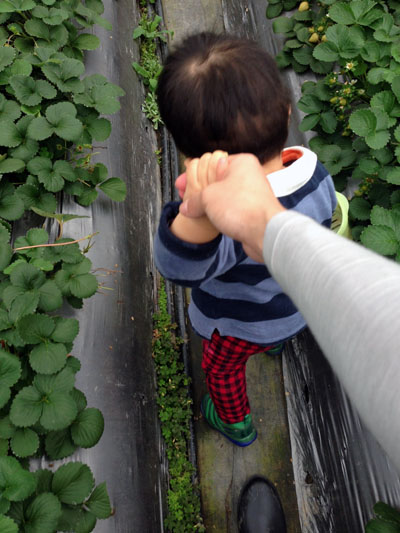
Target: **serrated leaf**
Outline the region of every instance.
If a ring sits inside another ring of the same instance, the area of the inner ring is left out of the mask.
[[[29,184],[25,184],[21,186],[16,190],[17,196],[21,198],[23,202],[26,209],[35,207],[49,212],[55,211],[57,204],[55,197],[53,194],[46,192],[40,185],[40,188]]]
[[[25,162],[19,159],[9,157],[0,161],[0,174],[3,174],[15,172],[22,170],[25,166]]]
[[[299,126],[299,130],[305,132],[305,131],[312,130],[318,123],[320,119],[320,115],[318,114],[312,114],[304,117]]]
[[[64,343],[73,342],[79,331],[79,321],[73,318],[64,318],[58,317],[54,319],[56,325],[51,337],[53,341],[58,342]]]
[[[3,271],[9,264],[13,253],[12,250],[11,246],[7,243],[0,243],[0,271]]]
[[[22,141],[20,134],[15,124],[10,120],[1,120],[0,137],[0,146],[15,147],[19,145]]]
[[[266,10],[266,17],[269,19],[275,18],[281,14],[283,10],[283,6],[281,3],[277,4],[273,4],[269,3]]]
[[[35,346],[31,351],[29,355],[29,359],[32,369],[41,374],[47,375],[48,374],[53,374],[59,371],[64,367],[66,362],[67,350],[64,344],[60,343],[55,343],[50,341],[46,341]]]
[[[365,530],[365,533],[398,533],[399,529],[397,525],[392,523],[384,522],[378,519],[374,519],[367,523]]]
[[[31,456],[35,454],[39,447],[39,438],[36,432],[31,429],[27,428],[22,428],[16,430],[10,442],[11,448],[14,454],[18,457],[27,457]]]
[[[33,425],[39,420],[42,410],[41,397],[37,389],[32,386],[24,388],[17,394],[12,403],[10,411],[10,420],[15,426],[22,427],[28,427]]]
[[[321,114],[319,123],[324,132],[330,134],[334,133],[336,129],[337,124],[337,120],[336,115],[333,111],[322,112]]]
[[[44,283],[45,279],[45,275],[39,270],[29,264],[21,264],[16,267],[12,272],[10,276],[11,283],[16,287],[19,287],[27,291],[37,289]]]
[[[14,385],[19,379],[21,375],[21,364],[17,356],[6,351],[0,348],[0,388],[5,387],[10,387]]]
[[[57,244],[68,243],[72,243],[70,244],[60,246],[48,247],[44,250],[43,258],[53,263],[58,263],[60,260],[66,263],[75,264],[81,262],[83,259],[82,251],[81,253],[78,243],[73,242],[73,240],[69,238],[62,238],[57,240]]]
[[[361,109],[353,112],[350,117],[349,124],[352,130],[358,135],[365,137],[376,130],[377,123],[377,119],[374,113],[369,109]]]
[[[365,140],[368,145],[369,146],[374,149],[379,149],[385,147],[388,143],[390,139],[390,132],[386,130],[380,130],[382,131],[377,131],[370,134],[365,137]]]
[[[0,408],[2,408],[9,400],[11,396],[11,389],[8,387],[2,387],[4,388],[0,389]]]
[[[18,533],[18,525],[10,518],[6,516],[2,515],[0,515],[0,531],[3,533]]]
[[[62,459],[69,456],[73,454],[77,447],[72,441],[69,428],[59,431],[54,431],[49,433],[46,437],[45,443],[46,451],[48,455],[51,459]]]
[[[91,136],[97,141],[101,142],[105,140],[110,136],[111,130],[111,124],[109,120],[104,118],[97,118],[89,123],[87,126],[87,129]]]
[[[364,229],[360,237],[361,242],[365,246],[382,255],[387,256],[391,256],[396,254],[400,248],[400,244],[392,228],[385,226],[373,226],[371,225]]]
[[[368,201],[362,198],[354,197],[349,204],[349,213],[354,219],[361,220],[369,220],[371,210],[371,206]]]
[[[400,185],[400,167],[396,166],[390,170],[389,171],[386,175],[386,181],[389,183],[396,185]]]
[[[378,518],[385,520],[389,522],[395,523],[400,525],[400,511],[391,507],[387,504],[383,502],[378,502],[374,505],[373,509]]]
[[[18,330],[22,338],[29,344],[41,344],[44,340],[49,339],[55,327],[54,320],[50,316],[42,314],[32,314],[21,318],[18,324]]]
[[[62,294],[55,281],[51,280],[47,280],[39,289],[39,302],[38,307],[42,310],[46,312],[54,311],[62,306],[63,301]],[[51,265],[51,271],[53,268],[52,263],[48,263]]]
[[[105,481],[96,487],[93,491],[89,499],[86,503],[87,508],[99,519],[105,519],[110,516],[112,511],[110,502]]]
[[[90,34],[86,33],[82,33],[73,41],[72,45],[75,47],[79,48],[81,50],[93,50],[99,47],[100,43],[100,39],[95,35]]]
[[[26,518],[25,533],[53,533],[57,528],[58,521],[61,515],[61,504],[58,498],[53,493],[42,493],[37,496],[28,506],[25,513]]]
[[[52,483],[52,490],[57,495],[61,502],[66,504],[75,505],[83,503],[92,491],[94,484],[94,479],[89,467],[88,466],[78,462],[72,462],[62,466],[55,472]]]
[[[0,121],[7,120],[14,121],[19,118],[21,114],[21,110],[19,105],[16,101],[12,100],[8,100],[0,93]]]
[[[294,20],[284,16],[283,16],[274,20],[273,24],[272,25],[274,33],[286,33],[290,32],[293,28],[294,24]]]
[[[1,46],[0,49],[0,72],[1,72],[9,65],[13,62],[16,53],[14,48],[10,46]]]
[[[95,446],[103,434],[104,426],[104,419],[102,414],[98,409],[92,408],[87,408],[79,413],[71,428],[71,436],[74,442],[79,446],[85,448],[89,448]]]
[[[6,416],[0,419],[0,438],[4,439],[8,439],[12,437],[15,433],[16,429],[11,423],[9,417],[10,416]]]
[[[36,480],[33,474],[24,469],[16,459],[12,457],[0,457],[0,488],[2,488],[2,496],[7,499],[14,502],[21,501],[27,498],[34,492],[36,485]]]
[[[113,177],[100,184],[99,188],[108,196],[113,200],[119,202],[125,200],[127,191],[126,185],[120,178]]]

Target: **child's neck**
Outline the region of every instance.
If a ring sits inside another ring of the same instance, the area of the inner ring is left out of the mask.
[[[268,161],[262,165],[263,168],[265,172],[265,174],[270,174],[276,171],[281,170],[285,168],[282,162],[282,158],[281,153],[280,155]]]

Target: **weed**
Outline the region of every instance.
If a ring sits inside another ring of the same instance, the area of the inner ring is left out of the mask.
[[[167,300],[164,283],[162,280],[158,297],[159,311],[154,316],[153,356],[155,361],[157,374],[159,415],[162,433],[166,446],[166,451],[169,464],[170,482],[168,493],[168,514],[165,520],[165,528],[169,531],[176,533],[186,533],[190,531],[205,532],[200,513],[200,500],[198,490],[193,481],[195,470],[188,457],[188,447],[187,442],[190,437],[190,429],[189,424],[192,413],[192,401],[188,393],[190,378],[186,375],[181,357],[180,345],[184,342],[175,333],[176,325],[172,324],[170,315],[167,310]]]
[[[168,35],[173,36],[173,32],[166,30],[162,30],[159,28],[161,20],[160,16],[156,15],[152,18],[148,13],[146,8],[143,8],[139,26],[133,30],[133,39],[140,39],[140,63],[133,62],[132,66],[137,74],[139,75],[147,89],[145,100],[142,106],[142,109],[145,115],[152,123],[156,131],[162,122],[156,98],[157,81],[162,70],[162,66],[157,55],[157,38],[166,43]]]

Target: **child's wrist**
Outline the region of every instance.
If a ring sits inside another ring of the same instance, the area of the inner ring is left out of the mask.
[[[171,224],[170,228],[173,234],[180,239],[190,243],[199,244],[210,242],[219,235],[219,232],[210,221],[206,215],[198,218],[190,218],[179,213]]]

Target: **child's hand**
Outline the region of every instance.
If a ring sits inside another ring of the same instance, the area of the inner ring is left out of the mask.
[[[209,185],[217,180],[217,167],[219,159],[228,157],[227,152],[218,150],[212,153],[206,153],[199,159],[186,159],[184,163],[187,171],[176,178],[175,185],[181,199],[187,199],[191,196],[199,192]],[[188,188],[187,195],[186,192],[187,187]]]

